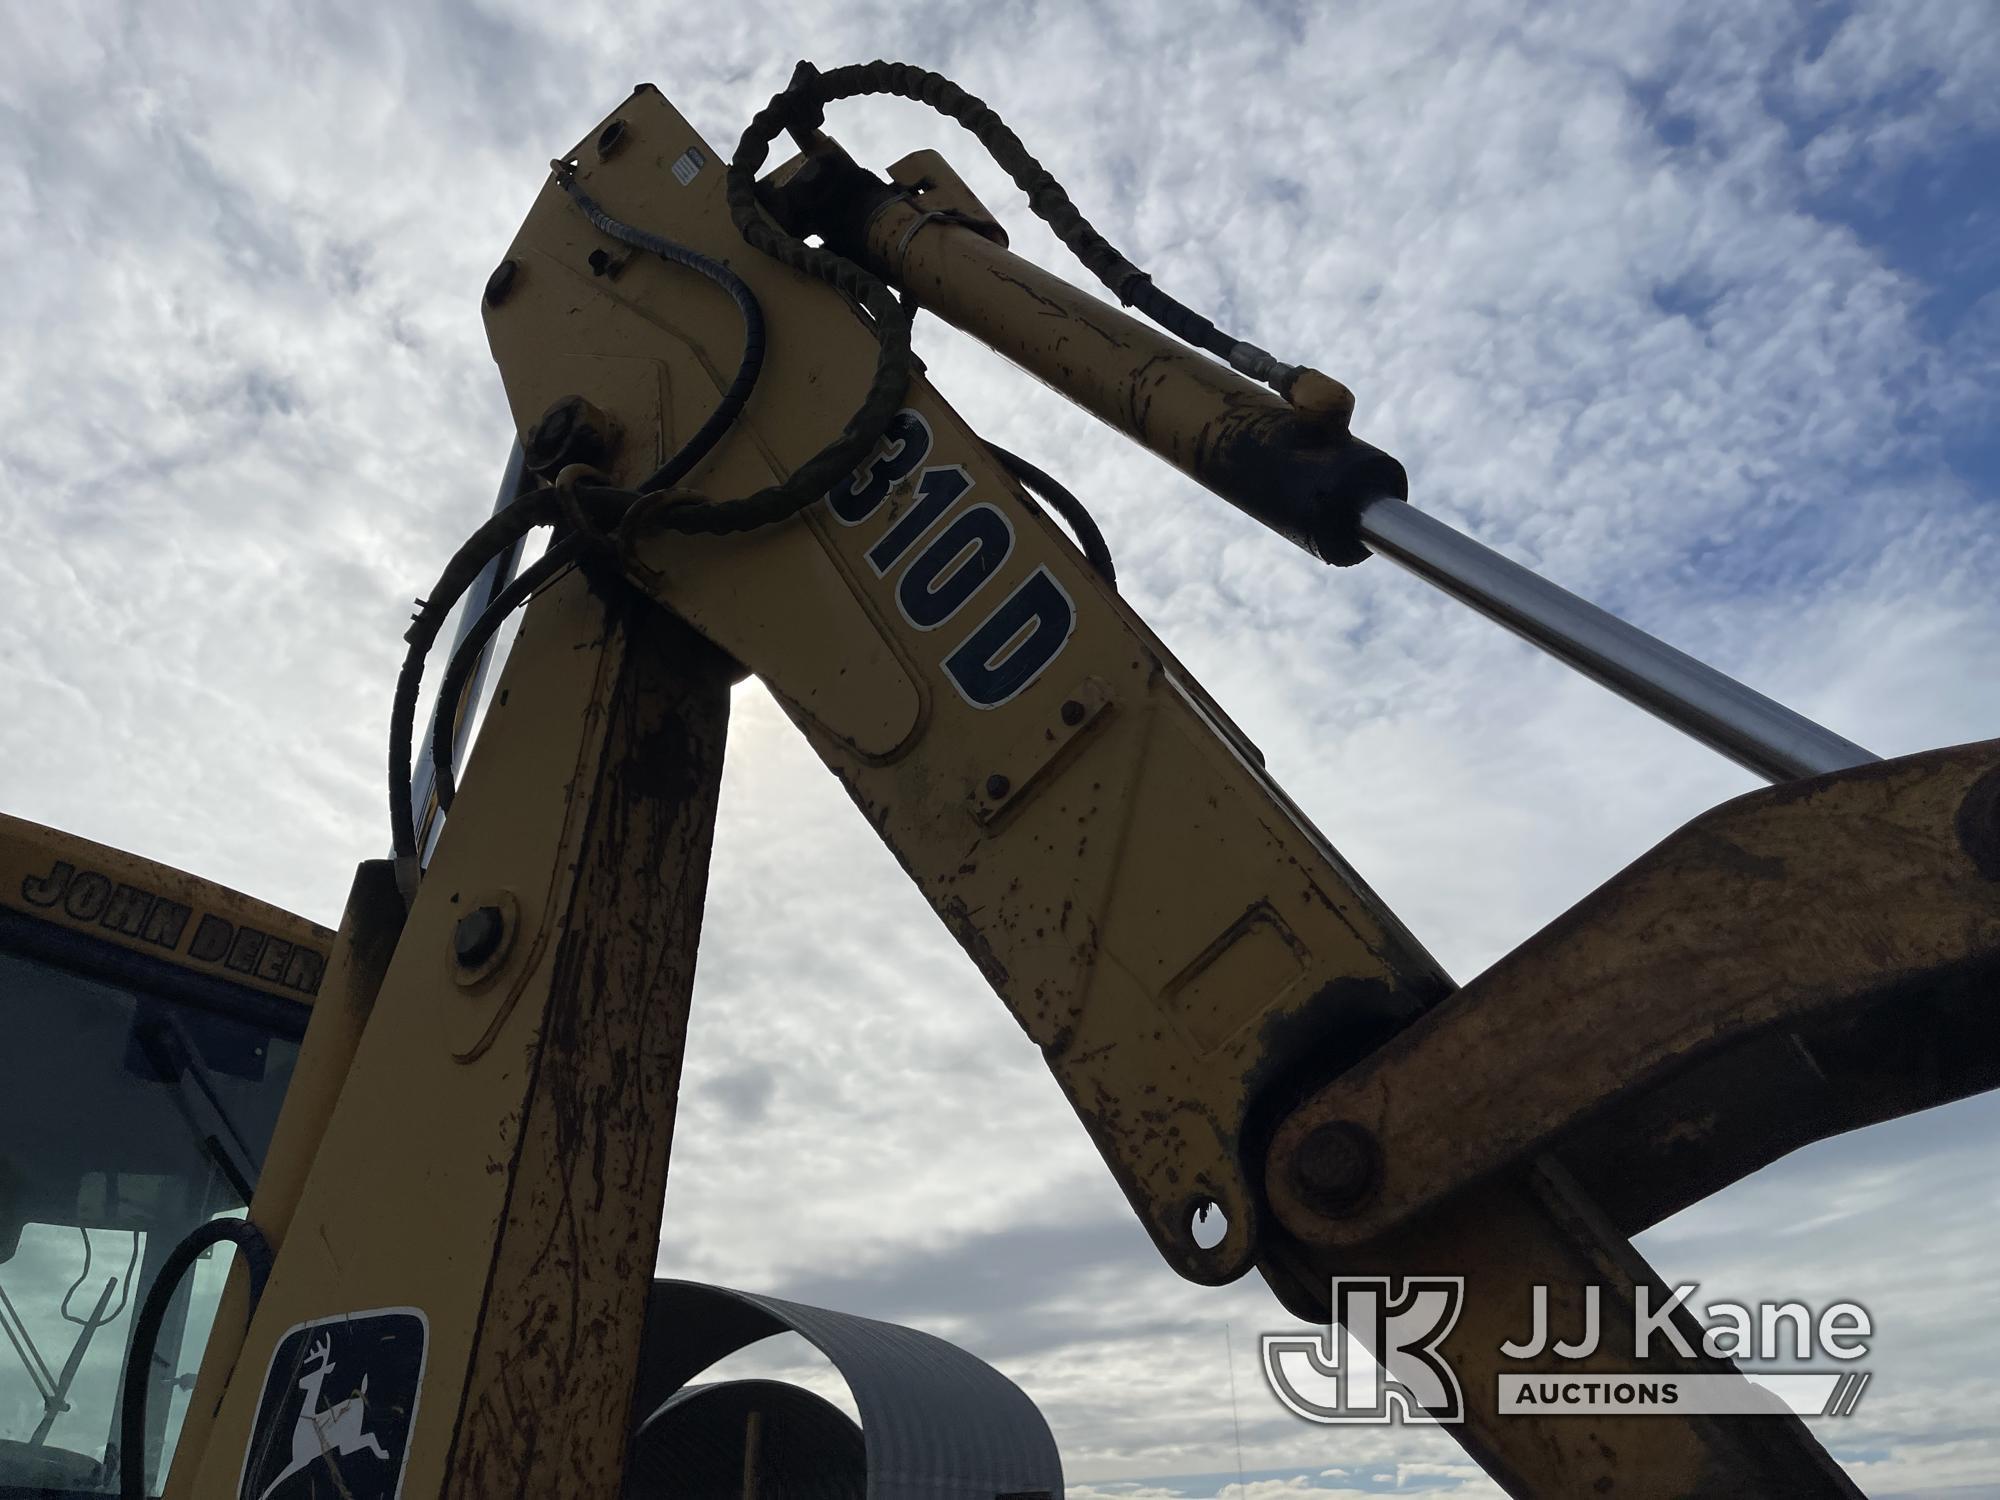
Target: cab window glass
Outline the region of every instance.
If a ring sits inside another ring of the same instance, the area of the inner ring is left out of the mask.
[[[119,1387],[134,1318],[166,1254],[191,1230],[211,1218],[242,1215],[297,1056],[297,1040],[272,1028],[268,1006],[252,996],[232,1014],[228,986],[216,986],[212,1004],[192,1004],[18,954],[0,953],[0,1496],[116,1494]],[[184,1281],[162,1328],[147,1401],[149,1472],[160,1475],[178,1431],[230,1263],[228,1250],[206,1255]]]

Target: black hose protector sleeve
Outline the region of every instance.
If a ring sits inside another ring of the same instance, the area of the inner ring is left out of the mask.
[[[755,176],[776,136],[787,126],[784,108],[777,99],[753,118],[725,175],[725,195],[736,227],[752,247],[796,271],[822,281],[859,306],[872,322],[879,344],[876,365],[868,390],[840,434],[793,470],[783,481],[739,498],[719,500],[688,493],[673,493],[673,503],[643,506],[632,517],[638,530],[698,534],[725,534],[754,529],[789,519],[847,479],[875,447],[906,393],[914,367],[909,341],[910,319],[887,285],[850,260],[803,243],[777,226],[756,201]],[[725,267],[686,249],[618,223],[618,237],[699,269]],[[558,180],[573,198],[579,196],[572,163],[555,163]],[[609,234],[616,222],[591,200],[592,222]],[[664,495],[672,481],[655,474],[642,491],[650,496]]]
[[[985,445],[1019,483],[1051,508],[1067,523],[1087,561],[1109,587],[1116,591],[1116,570],[1105,538],[1086,508],[1072,493],[1039,468],[1015,454],[988,441]]]
[[[453,713],[435,713],[429,750],[434,774],[434,793],[440,809],[448,812],[455,798],[454,743],[456,736],[456,708],[485,648],[508,616],[534,593],[579,559],[586,543],[580,534],[572,533],[552,543],[544,555],[514,577],[493,598],[469,628],[455,650],[438,690],[439,705],[454,705]]]
[[[761,306],[750,287],[730,267],[659,235],[625,223],[611,215],[575,181],[573,174],[561,173],[557,180],[594,228],[612,238],[699,273],[723,289],[735,303],[744,322],[744,345],[737,371],[717,405],[698,431],[663,465],[637,486],[640,494],[669,489],[701,462],[740,416],[759,377],[766,351],[766,330]]]
[[[788,518],[825,495],[836,484],[846,481],[879,442],[890,420],[903,403],[915,367],[910,344],[910,316],[885,283],[848,258],[809,245],[781,228],[759,204],[755,177],[777,135],[787,127],[782,94],[752,118],[725,173],[725,195],[734,223],[748,245],[794,270],[817,279],[860,306],[873,325],[879,344],[876,366],[868,390],[839,435],[798,466],[783,482],[740,500],[653,508],[647,523],[677,531],[742,530]],[[710,512],[718,524],[706,524]]]
[[[909,64],[878,60],[821,71],[802,61],[786,89],[774,98],[744,137],[731,171],[761,167],[768,144],[779,130],[797,124],[817,129],[827,103],[860,96],[890,95],[925,104],[970,132],[1025,195],[1031,209],[1122,304],[1132,306],[1178,337],[1229,363],[1239,341],[1152,284],[1150,277],[1121,254],[1082,215],[1060,184],[989,105],[939,73]]]
[[[219,1219],[198,1227],[175,1246],[162,1264],[135,1319],[121,1390],[119,1455],[121,1500],[147,1500],[146,1465],[147,1391],[159,1333],[181,1282],[199,1255],[215,1245],[227,1242],[236,1246],[248,1280],[249,1310],[253,1315],[268,1281],[274,1257],[268,1238],[249,1220]]]
[[[744,323],[744,344],[735,375],[702,427],[632,493],[598,491],[598,512],[620,521],[631,515],[640,496],[667,495],[687,503],[647,511],[666,530],[728,529],[726,507],[672,493],[672,486],[694,469],[739,419],[761,373],[767,346],[762,308],[750,286],[729,267],[690,248],[615,218],[576,182],[571,163],[554,163],[557,182],[588,221],[602,234],[703,275],[732,298]],[[410,644],[392,704],[390,782],[393,845],[399,857],[415,854],[414,810],[410,805],[410,748],[421,670],[445,615],[465,589],[464,567],[471,564],[475,577],[489,559],[531,528],[551,519],[545,499],[528,510],[509,510],[497,531],[490,522],[461,548],[430,600],[421,605],[406,639]],[[470,627],[441,684],[430,747],[438,806],[447,811],[456,795],[452,757],[457,705],[485,646],[509,613],[580,554],[587,539],[575,535],[556,541],[542,559],[507,584]]]
[[[421,602],[406,635],[407,649],[392,698],[388,776],[393,849],[397,859],[416,857],[415,816],[410,797],[414,724],[424,663],[452,607],[470,589],[491,557],[512,546],[537,526],[554,524],[562,515],[554,486],[545,486],[522,496],[484,522],[452,556],[427,598]],[[631,491],[579,485],[572,493],[579,510],[594,526],[616,525],[636,499]]]
[[[970,131],[1026,196],[1030,207],[1112,294],[1180,338],[1244,371],[1235,357],[1242,347],[1234,338],[1160,290],[1085,220],[1059,184],[987,104],[938,73],[911,65],[880,60],[821,72],[801,62],[786,90],[775,97],[745,135],[732,170],[744,174],[732,181],[739,224],[753,220],[753,179],[772,137],[787,126],[816,131],[828,102],[865,95],[891,95],[927,105]],[[1381,497],[1408,498],[1408,479],[1399,461],[1346,432],[1287,409],[1233,428],[1199,459],[1197,478],[1248,514],[1328,563],[1352,566],[1371,555],[1361,538],[1359,516],[1366,504]],[[1284,397],[1297,368],[1274,363],[1266,383]],[[837,204],[844,191],[857,210],[868,205],[865,194],[826,184],[825,198]],[[799,244],[759,210],[754,217],[765,234]],[[858,241],[861,226],[843,222],[837,229]]]

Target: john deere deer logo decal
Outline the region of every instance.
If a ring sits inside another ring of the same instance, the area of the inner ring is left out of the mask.
[[[390,1309],[320,1320],[293,1328],[280,1341],[268,1372],[238,1492],[238,1500],[397,1500],[421,1383],[426,1327],[422,1314],[414,1309]]]
[[[373,1434],[362,1430],[369,1378],[363,1374],[358,1393],[321,1408],[320,1403],[321,1387],[332,1368],[330,1339],[321,1339],[309,1350],[307,1375],[299,1383],[306,1400],[293,1428],[291,1461],[259,1496],[259,1500],[268,1500],[284,1482],[322,1457],[345,1456],[364,1450],[386,1462],[390,1456]]]

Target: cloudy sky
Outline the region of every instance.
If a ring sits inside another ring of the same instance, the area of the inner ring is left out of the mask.
[[[1224,326],[1350,383],[1360,432],[1408,462],[1418,503],[1885,755],[2000,733],[2000,13],[1986,0],[1777,3],[912,4],[194,5],[15,7],[0,60],[0,592],[0,805],[335,920],[354,861],[385,849],[384,726],[409,602],[489,505],[509,426],[478,318],[479,290],[557,154],[647,78],[724,148],[793,66],[897,56],[947,71],[1000,108],[1115,244]],[[1257,1382],[1255,1335],[1285,1323],[1258,1283],[1199,1291],[1161,1266],[1033,1050],[761,689],[739,691],[661,1258],[663,1269],[921,1324],[995,1360],[1043,1405],[1078,1496],[1482,1495],[1492,1490],[1436,1432],[1326,1433],[1289,1419]],[[1293,795],[1456,976],[1470,977],[1685,819],[1751,780],[1378,562],[1334,573],[1293,552],[991,356],[924,321],[930,375],[981,431],[1057,473],[1096,510],[1128,596],[1262,747]],[[1662,1274],[1717,1292],[1862,1300],[1876,1314],[1875,1385],[1857,1416],[1820,1432],[1871,1493],[1975,1494],[2000,1477],[1990,1223],[2000,1202],[1999,1107],[1977,1100],[1803,1153],[1646,1236]],[[1078,276],[964,137],[910,105],[872,103],[837,111],[830,126],[864,163],[940,144],[1015,231],[1015,248]]]

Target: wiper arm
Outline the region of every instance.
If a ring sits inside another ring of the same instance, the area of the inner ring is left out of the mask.
[[[64,1364],[62,1371],[45,1398],[45,1414],[30,1438],[30,1446],[40,1446],[45,1440],[57,1416],[68,1409],[66,1398],[95,1332],[107,1322],[105,1308],[118,1284],[118,1277],[111,1277],[106,1283],[89,1318],[83,1325]]]
[[[58,1410],[55,1379],[50,1372],[19,1313],[5,1291],[4,1286],[0,1286],[0,1330],[5,1332],[48,1413],[44,1421],[51,1421]]]

